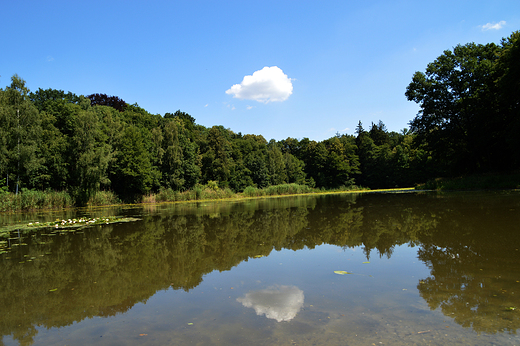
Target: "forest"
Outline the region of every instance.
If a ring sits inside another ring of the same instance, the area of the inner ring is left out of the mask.
[[[10,85],[0,91],[0,194],[15,194],[26,191],[61,191],[69,194],[76,205],[85,205],[98,191],[110,191],[124,201],[138,201],[144,196],[163,191],[185,191],[202,186],[241,192],[250,187],[261,188],[292,183],[314,188],[331,189],[359,186],[374,188],[408,187],[438,177],[452,177],[477,173],[518,171],[520,164],[520,32],[516,31],[499,43],[459,45],[445,52],[427,66],[425,72],[415,72],[405,94],[407,100],[419,103],[420,111],[401,132],[388,131],[381,119],[366,128],[359,122],[354,135],[338,135],[319,142],[305,138],[289,138],[279,141],[266,139],[260,134],[243,134],[218,124],[210,128],[197,124],[193,116],[179,110],[164,114],[151,114],[136,103],[130,104],[116,96],[97,93],[85,96],[53,89],[30,91],[20,76],[12,76]]]

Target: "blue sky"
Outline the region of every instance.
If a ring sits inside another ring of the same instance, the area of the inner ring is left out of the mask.
[[[25,80],[31,90],[54,88],[82,95],[101,93],[117,96],[129,103],[135,103],[154,114],[172,113],[179,109],[193,116],[197,123],[208,127],[220,125],[243,134],[262,134],[266,139],[305,138],[320,141],[339,133],[353,134],[359,120],[366,129],[381,119],[390,131],[401,131],[415,117],[419,106],[406,100],[404,93],[415,71],[424,71],[428,63],[457,44],[498,42],[520,28],[520,0],[491,1],[465,0],[435,1],[150,1],[4,1],[0,15],[0,88],[9,85],[11,76],[16,73]]]

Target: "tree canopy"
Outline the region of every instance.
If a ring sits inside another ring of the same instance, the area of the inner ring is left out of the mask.
[[[485,45],[472,43],[456,46],[451,50],[447,50],[433,62],[428,65],[425,72],[416,72],[406,90],[408,100],[416,102],[420,105],[420,111],[410,124],[411,130],[418,135],[417,139],[426,145],[444,172],[453,174],[497,170],[508,170],[517,168],[520,163],[518,154],[519,106],[520,102],[519,81],[519,32],[514,32],[509,38],[503,39],[500,45],[490,43]]]

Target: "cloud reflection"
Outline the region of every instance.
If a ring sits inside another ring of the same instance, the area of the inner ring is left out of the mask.
[[[277,320],[277,322],[292,320],[297,314],[303,305],[304,299],[303,291],[294,286],[280,286],[278,287],[271,287],[261,290],[248,292],[243,298],[237,298],[237,301],[241,303],[246,307],[252,307],[260,317],[263,313],[268,318]]]

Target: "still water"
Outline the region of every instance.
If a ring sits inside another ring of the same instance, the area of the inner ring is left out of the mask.
[[[30,214],[0,217],[0,226],[17,218],[25,222],[53,220],[57,217],[116,215],[136,217],[141,220],[130,223],[98,225],[67,233],[46,230],[30,234],[14,232],[3,243],[4,252],[0,257],[0,345],[345,345],[518,345],[520,341],[517,331],[520,327],[520,191],[503,192],[427,193],[302,196],[218,203],[170,204],[140,207],[69,211],[65,214]]]

